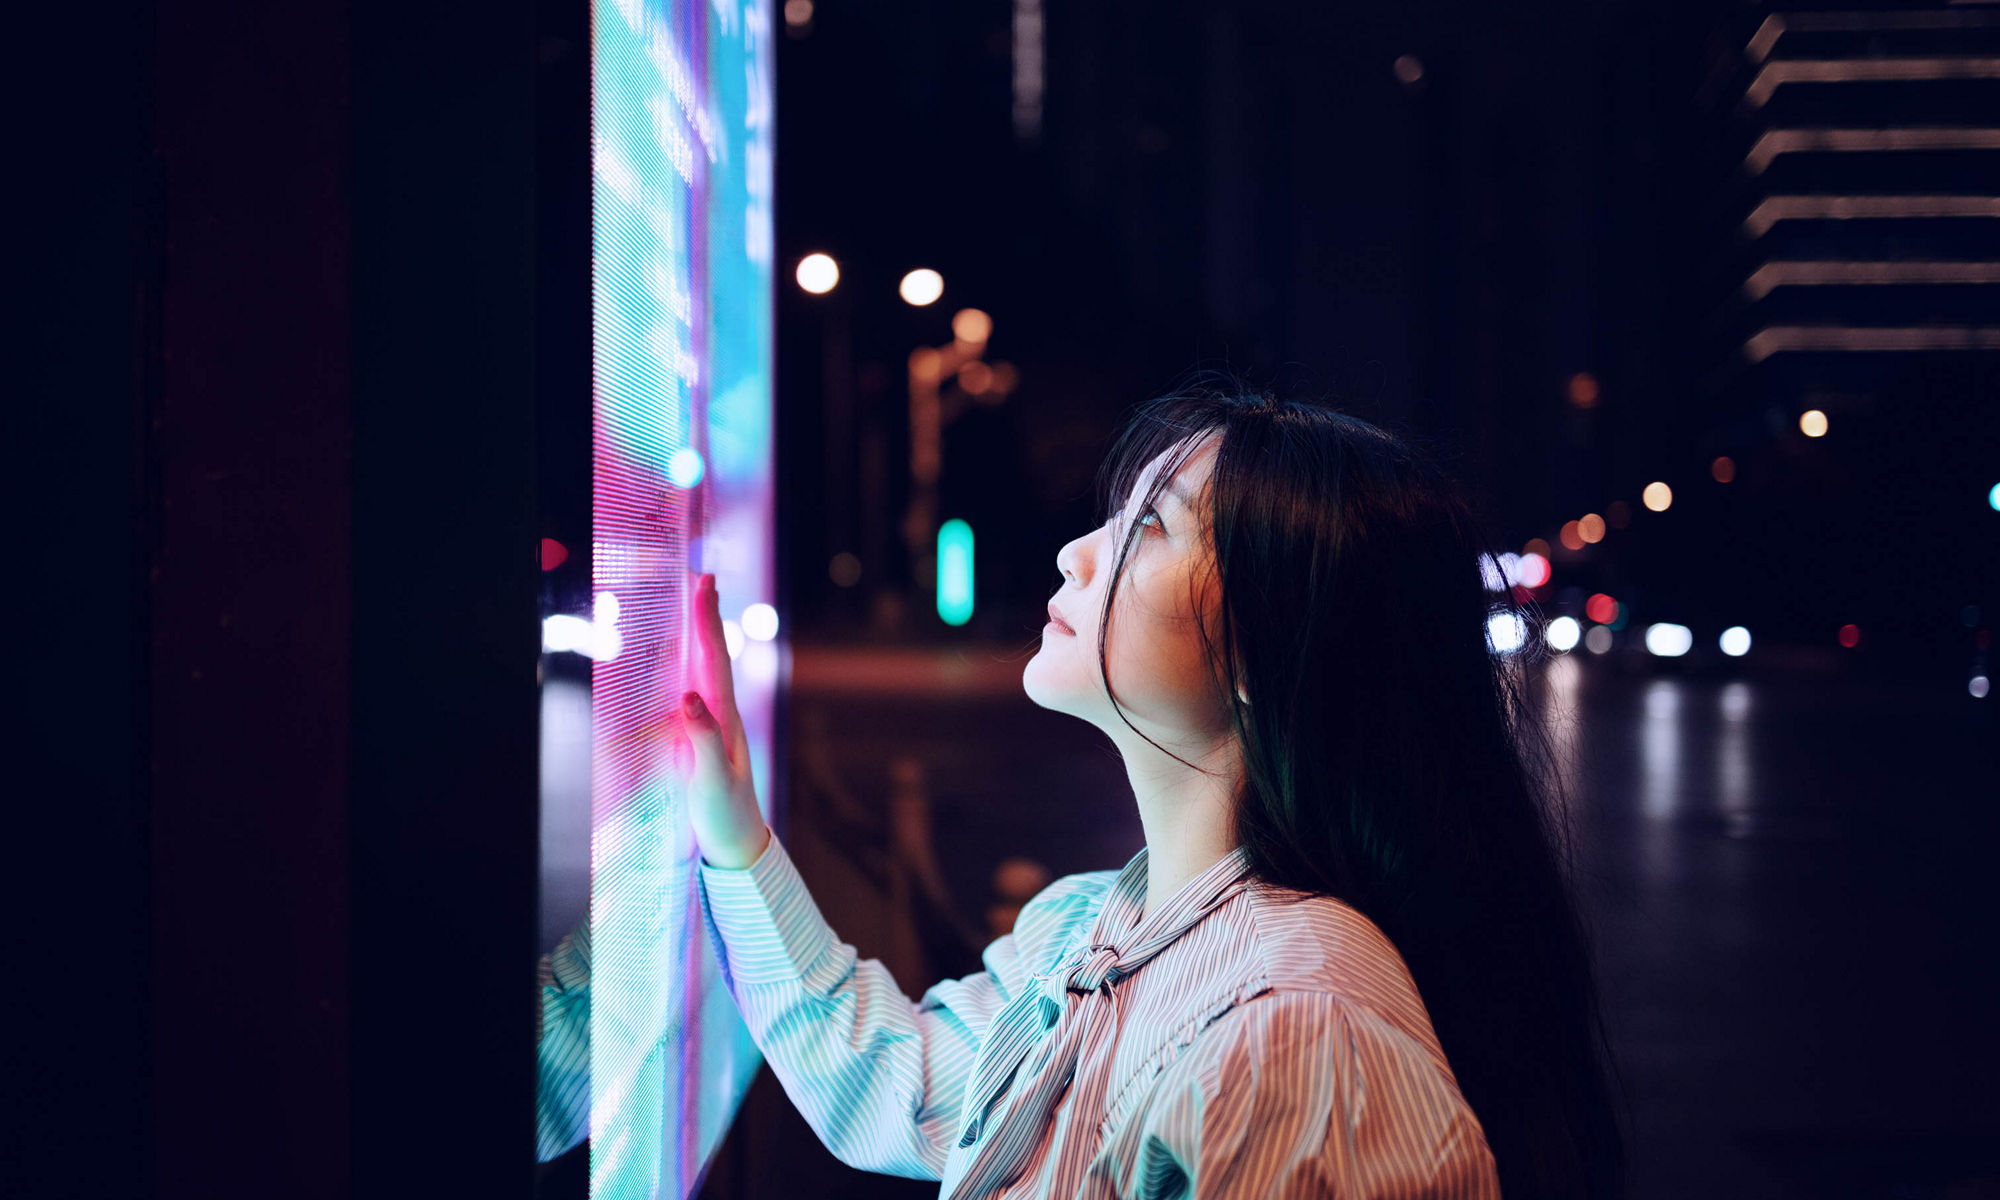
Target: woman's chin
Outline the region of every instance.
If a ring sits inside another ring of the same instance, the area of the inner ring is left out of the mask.
[[[1027,697],[1038,706],[1050,709],[1061,709],[1058,701],[1060,689],[1049,679],[1049,664],[1042,662],[1048,649],[1045,642],[1043,649],[1039,650],[1025,664],[1022,674],[1022,686]]]

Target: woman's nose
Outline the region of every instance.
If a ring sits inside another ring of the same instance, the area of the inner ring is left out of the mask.
[[[1079,587],[1087,586],[1086,565],[1088,536],[1074,539],[1064,545],[1058,553],[1056,561],[1059,571],[1069,583]]]

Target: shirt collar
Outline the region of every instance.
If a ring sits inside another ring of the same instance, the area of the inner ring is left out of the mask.
[[[1141,942],[1172,941],[1237,892],[1246,882],[1250,865],[1247,847],[1238,845],[1194,877],[1139,920],[1145,902],[1150,850],[1143,846],[1117,876],[1094,925],[1091,939],[1094,944],[1129,948]]]

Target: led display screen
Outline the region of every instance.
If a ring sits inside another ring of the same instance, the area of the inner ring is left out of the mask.
[[[590,1195],[603,1198],[680,1197],[691,1194],[758,1065],[757,1053],[724,986],[701,923],[695,849],[681,794],[679,699],[689,676],[688,609],[698,573],[717,575],[758,794],[770,812],[774,702],[785,668],[775,614],[771,360],[773,125],[771,15],[768,3],[731,0],[592,0],[590,45],[592,393],[588,592],[544,619],[548,656],[587,665],[587,704],[576,667],[544,673],[545,921],[552,901],[548,858],[562,809],[588,807],[588,1115]]]

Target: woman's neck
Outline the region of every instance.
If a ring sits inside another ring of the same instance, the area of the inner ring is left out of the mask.
[[[1235,847],[1232,814],[1243,771],[1235,738],[1223,736],[1201,757],[1175,746],[1178,753],[1212,773],[1197,772],[1133,734],[1136,748],[1121,746],[1148,849],[1148,883],[1144,914],[1148,914]]]

